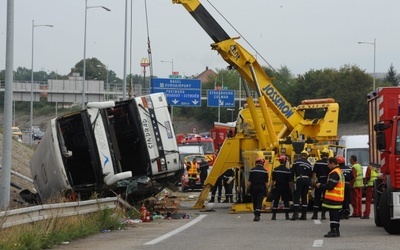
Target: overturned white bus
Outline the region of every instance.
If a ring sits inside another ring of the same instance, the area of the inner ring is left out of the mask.
[[[183,169],[179,161],[178,148],[169,113],[167,100],[163,93],[155,93],[124,101],[116,102],[111,101],[105,102],[87,103],[87,109],[55,118],[51,120],[45,134],[37,148],[30,163],[32,174],[39,201],[43,202],[63,196],[67,196],[73,199],[84,199],[89,197],[95,192],[101,195],[110,195],[110,193],[120,193],[126,195],[128,199],[132,201],[146,198],[157,193],[167,186],[174,185],[181,177]]]

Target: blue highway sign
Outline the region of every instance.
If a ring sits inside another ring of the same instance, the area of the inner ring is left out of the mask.
[[[159,78],[153,78],[151,84],[151,93],[164,92],[166,95],[168,103],[172,106],[184,106],[201,107],[201,81],[193,79],[181,79]]]
[[[235,107],[235,91],[233,90],[208,90],[207,93],[207,106],[210,107]]]

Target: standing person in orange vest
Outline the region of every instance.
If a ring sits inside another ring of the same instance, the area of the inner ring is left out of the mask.
[[[345,183],[343,174],[337,163],[336,157],[330,157],[328,160],[328,166],[330,170],[326,184],[317,183],[316,187],[326,191],[325,192],[324,198],[322,206],[329,210],[330,222],[330,231],[323,237],[339,237],[340,235],[339,226],[340,228],[340,217],[339,212],[342,208],[342,204],[344,200],[344,195]]]
[[[198,171],[199,165],[197,162],[197,160],[195,156],[192,161],[188,167],[188,172],[189,186],[192,188],[194,188],[197,178]]]
[[[370,209],[372,203],[373,193],[374,181],[378,178],[379,174],[378,170],[372,166],[368,166],[368,168],[366,172],[366,182],[367,188],[366,192],[365,209],[361,218],[362,219],[369,219]]]
[[[361,217],[362,215],[362,200],[363,178],[363,171],[362,167],[357,161],[357,156],[355,155],[351,155],[350,158],[350,163],[352,164],[352,168],[353,178],[351,185],[352,189],[351,194],[351,204],[353,208],[353,214],[349,217]]]

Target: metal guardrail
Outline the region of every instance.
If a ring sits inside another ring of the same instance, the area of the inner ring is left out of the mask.
[[[109,208],[111,209],[116,208],[117,197],[112,197],[108,198],[104,198],[96,200],[91,200],[75,202],[62,203],[41,205],[30,207],[11,210],[0,212],[0,228],[5,228],[38,221],[48,219],[64,217],[73,216],[96,212],[102,210]]]

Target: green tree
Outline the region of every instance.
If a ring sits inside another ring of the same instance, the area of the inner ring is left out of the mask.
[[[66,76],[60,75],[56,72],[52,71],[47,75],[47,79],[68,79],[68,77]]]
[[[95,58],[90,58],[86,59],[86,80],[93,80],[95,79],[106,80],[106,68],[102,62],[96,58],[94,57]],[[81,76],[83,76],[83,60],[80,60],[71,70],[72,72],[76,72],[80,73]]]
[[[31,79],[31,70],[24,67],[18,67],[16,71],[14,73],[14,81],[30,81]]]
[[[384,79],[385,82],[389,82],[392,86],[398,86],[398,85],[400,81],[399,77],[400,78],[397,74],[396,70],[394,69],[393,62],[390,66],[388,71]]]
[[[291,92],[293,92],[292,86],[293,86],[295,79],[292,74],[290,69],[286,66],[282,66],[280,69],[276,70],[276,71],[269,68],[264,68],[265,73],[272,79],[272,82],[276,89],[280,92],[283,97],[289,101],[288,97],[289,97]]]
[[[300,104],[302,100],[306,99],[325,98],[334,98],[336,102],[338,102],[340,107],[339,120],[341,122],[367,122],[367,111],[366,96],[372,89],[372,78],[358,67],[345,65],[338,70],[334,69],[312,70],[302,75],[298,76],[297,80],[293,88],[296,95],[291,95],[292,105],[296,105]]]
[[[33,78],[34,82],[39,82],[37,81],[45,82],[49,79],[66,79],[66,76],[62,76],[58,74],[53,71],[48,74],[46,71],[34,71],[33,74]],[[17,81],[31,81],[31,69],[28,69],[24,67],[18,67],[16,71],[14,73],[14,80]]]

